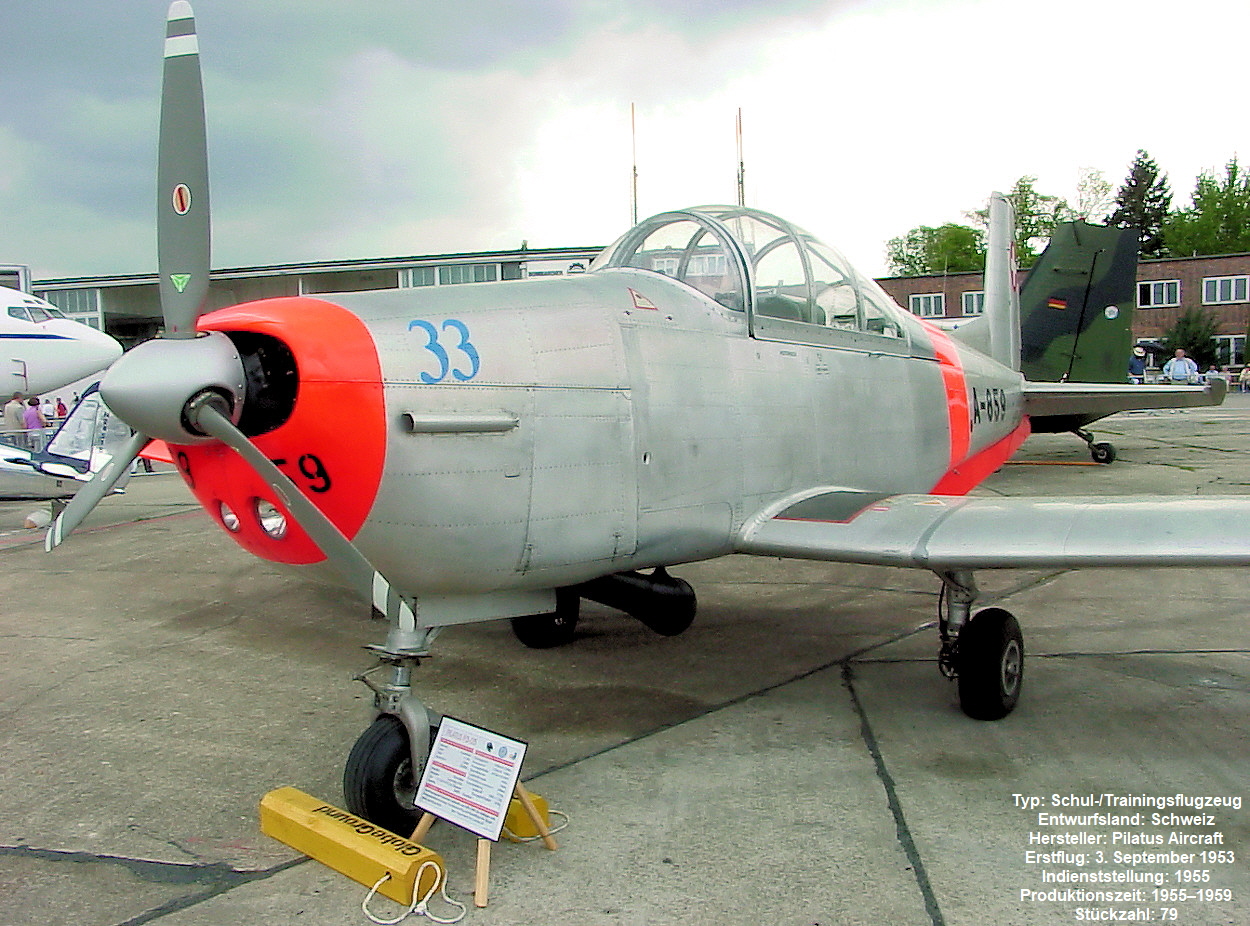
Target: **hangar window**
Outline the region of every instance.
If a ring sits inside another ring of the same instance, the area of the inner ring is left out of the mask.
[[[1156,281],[1138,283],[1138,307],[1143,308],[1178,306],[1180,302],[1180,283],[1178,280]]]
[[[1203,278],[1203,304],[1209,305],[1248,302],[1247,293],[1249,276],[1239,276],[1217,277]]]
[[[440,285],[448,285],[481,282],[495,282],[498,278],[498,264],[454,264],[438,267]]]
[[[945,295],[941,293],[933,294],[917,294],[909,296],[909,306],[911,313],[923,318],[945,317]]]
[[[1217,335],[1215,338],[1216,354],[1220,366],[1239,365],[1245,363],[1245,355],[1246,337],[1242,335]]]
[[[437,284],[437,268],[432,266],[421,266],[400,271],[399,285],[404,288],[433,286]]]
[[[95,288],[83,289],[56,290],[38,293],[42,298],[53,304],[64,313],[73,316],[80,321],[94,324],[99,328],[100,310],[100,290]]]

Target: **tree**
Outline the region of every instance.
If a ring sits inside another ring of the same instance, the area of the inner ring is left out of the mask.
[[[913,229],[903,236],[892,239],[887,243],[887,257],[891,275],[912,276],[982,270],[984,263],[985,244],[982,232],[967,226],[950,223],[937,227],[921,226]]]
[[[1162,231],[1171,203],[1171,196],[1166,175],[1160,173],[1159,168],[1144,149],[1139,149],[1124,183],[1116,194],[1116,207],[1107,220],[1106,224],[1139,229],[1140,254],[1144,259],[1166,256]]]
[[[1023,268],[1031,267],[1048,242],[1057,223],[1075,218],[1073,211],[1062,197],[1039,193],[1034,188],[1037,178],[1033,176],[1023,176],[1017,180],[1010,193],[1004,195],[1014,208],[1016,223],[1015,247],[1019,266]],[[984,227],[988,227],[988,208],[969,213]]]
[[[1209,172],[1203,172],[1197,179],[1190,207],[1172,212],[1164,224],[1163,238],[1168,251],[1175,256],[1191,256],[1250,252],[1250,175],[1242,174],[1235,155],[1226,165],[1224,178],[1220,179]]]
[[[1105,222],[1108,214],[1115,202],[1112,196],[1110,183],[1106,180],[1101,171],[1093,168],[1081,168],[1078,173],[1077,192],[1077,204],[1075,210],[1075,217],[1091,223]]]
[[[1217,363],[1217,346],[1215,338],[1218,332],[1218,322],[1210,313],[1200,308],[1190,308],[1180,315],[1163,336],[1162,342],[1170,356],[1177,348],[1182,348],[1198,365],[1201,370],[1205,370],[1212,364]]]

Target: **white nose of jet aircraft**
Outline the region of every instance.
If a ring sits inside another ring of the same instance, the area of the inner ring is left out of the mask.
[[[24,292],[0,287],[0,395],[10,395],[15,392],[31,395],[45,394],[101,371],[122,355],[122,346],[110,336],[87,325],[70,319],[50,303]]]

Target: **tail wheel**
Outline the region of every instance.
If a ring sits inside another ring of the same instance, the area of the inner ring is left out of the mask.
[[[1089,448],[1093,461],[1100,464],[1112,464],[1116,459],[1117,455],[1114,445],[1104,442],[1092,443]]]
[[[413,833],[420,813],[415,804],[416,791],[425,757],[421,757],[419,766],[413,762],[408,733],[399,719],[391,715],[379,715],[357,740],[349,755],[344,769],[343,788],[347,809],[354,814],[406,838]]]
[[[1017,704],[1022,686],[1024,662],[1023,638],[1017,621],[1009,611],[997,608],[987,608],[973,616],[958,636],[958,683],[961,708],[968,717],[981,720],[997,720],[1009,714]]]

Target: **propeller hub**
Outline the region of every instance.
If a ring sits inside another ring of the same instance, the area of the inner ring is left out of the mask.
[[[219,412],[237,423],[245,393],[245,373],[240,355],[229,337],[219,332],[209,332],[193,339],[174,339],[158,338],[144,343],[129,351],[108,370],[101,384],[100,393],[108,407],[129,426],[150,437],[177,444],[195,444],[212,440],[196,424],[196,412],[200,403],[211,401]]]

